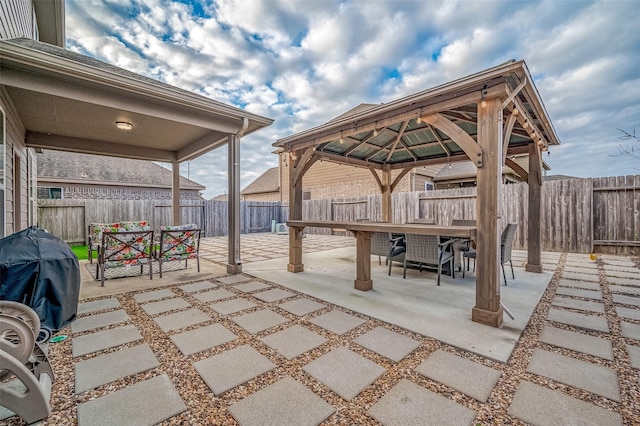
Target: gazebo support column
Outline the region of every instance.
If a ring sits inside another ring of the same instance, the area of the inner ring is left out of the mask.
[[[303,166],[299,164],[301,160],[299,156],[290,155],[289,179],[290,183],[289,202],[289,220],[302,220],[302,173],[297,173],[298,168]],[[289,263],[287,266],[287,270],[294,273],[304,271],[304,266],[302,262],[302,234],[303,228],[292,228],[289,233]]]
[[[526,271],[537,273],[543,272],[541,261],[541,230],[540,226],[541,198],[542,179],[541,172],[541,155],[538,147],[535,143],[529,144],[529,163],[528,186],[528,228],[527,257]]]
[[[228,257],[227,272],[233,274],[242,273],[242,266],[240,258],[240,223],[239,219],[240,205],[240,137],[231,133],[228,137],[228,221],[229,225],[228,246]]]
[[[485,108],[478,106],[478,143],[483,153],[483,166],[477,169],[477,249],[476,304],[472,310],[472,321],[498,327],[503,323],[503,312],[500,302],[500,234],[498,228],[498,220],[500,216],[502,148],[502,101],[497,98],[487,100]]]
[[[385,168],[382,172],[381,188],[382,190],[382,209],[381,213],[383,222],[392,223],[393,218],[392,215],[392,190],[391,171],[389,168]]]
[[[181,225],[180,202],[180,165],[178,161],[174,160],[171,164],[172,164],[172,187],[171,191],[172,195],[172,225]]]

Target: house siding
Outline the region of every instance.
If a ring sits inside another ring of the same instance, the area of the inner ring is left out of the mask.
[[[34,39],[38,38],[37,28],[34,10],[32,0],[2,0],[0,3],[0,39],[8,39],[22,37]]]
[[[80,200],[95,199],[139,200],[171,200],[171,189],[129,187],[117,186],[75,185],[58,184],[53,182],[47,183],[41,182],[39,186],[38,197],[40,199],[46,198],[43,194],[42,188],[59,187],[63,189],[63,198]],[[181,190],[180,197],[181,200],[202,200],[198,190]]]
[[[268,202],[275,202],[280,201],[280,194],[278,190],[273,192],[258,193],[243,195],[242,199],[245,201]]]

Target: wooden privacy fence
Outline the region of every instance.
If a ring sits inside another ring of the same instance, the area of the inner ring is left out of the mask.
[[[547,181],[543,183],[541,203],[541,248],[546,251],[561,251],[582,253],[599,252],[627,254],[640,248],[640,175],[628,176]],[[154,230],[158,231],[160,226],[171,223],[171,209],[165,200],[39,200],[38,218],[40,226],[72,244],[81,244],[86,240],[86,226],[93,222],[111,222],[146,219],[150,221]],[[472,187],[454,189],[393,194],[392,206],[393,222],[398,223],[410,222],[414,218],[432,217],[438,224],[449,225],[453,219],[476,219],[476,189]],[[303,202],[303,220],[355,221],[361,219],[381,221],[381,194],[348,199],[308,200]],[[228,236],[228,201],[184,201],[181,205],[181,223],[196,223],[203,229],[205,236]],[[528,186],[524,183],[502,185],[501,228],[510,222],[518,222],[518,228],[514,243],[515,248],[526,249],[528,222]],[[241,233],[269,232],[273,222],[285,222],[288,218],[288,207],[276,202],[240,202]],[[332,230],[323,228],[307,228],[308,233],[329,234]]]

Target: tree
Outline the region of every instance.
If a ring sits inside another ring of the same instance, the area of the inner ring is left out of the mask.
[[[635,146],[633,142],[640,142],[640,136],[637,136],[635,126],[631,133],[621,129],[616,129],[623,134],[619,138],[619,139],[627,141],[626,147],[622,143],[618,147],[618,154],[614,154],[614,156],[618,156],[623,155],[631,157],[635,159],[640,159],[640,146]]]

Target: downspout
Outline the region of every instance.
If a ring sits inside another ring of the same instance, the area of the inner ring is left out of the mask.
[[[238,132],[229,135],[228,150],[228,168],[229,180],[228,184],[229,202],[228,216],[229,228],[228,252],[229,258],[229,263],[227,267],[227,272],[232,273],[238,273],[242,272],[242,267],[240,257],[240,140],[247,129],[249,122],[248,118],[243,117],[243,123]]]

